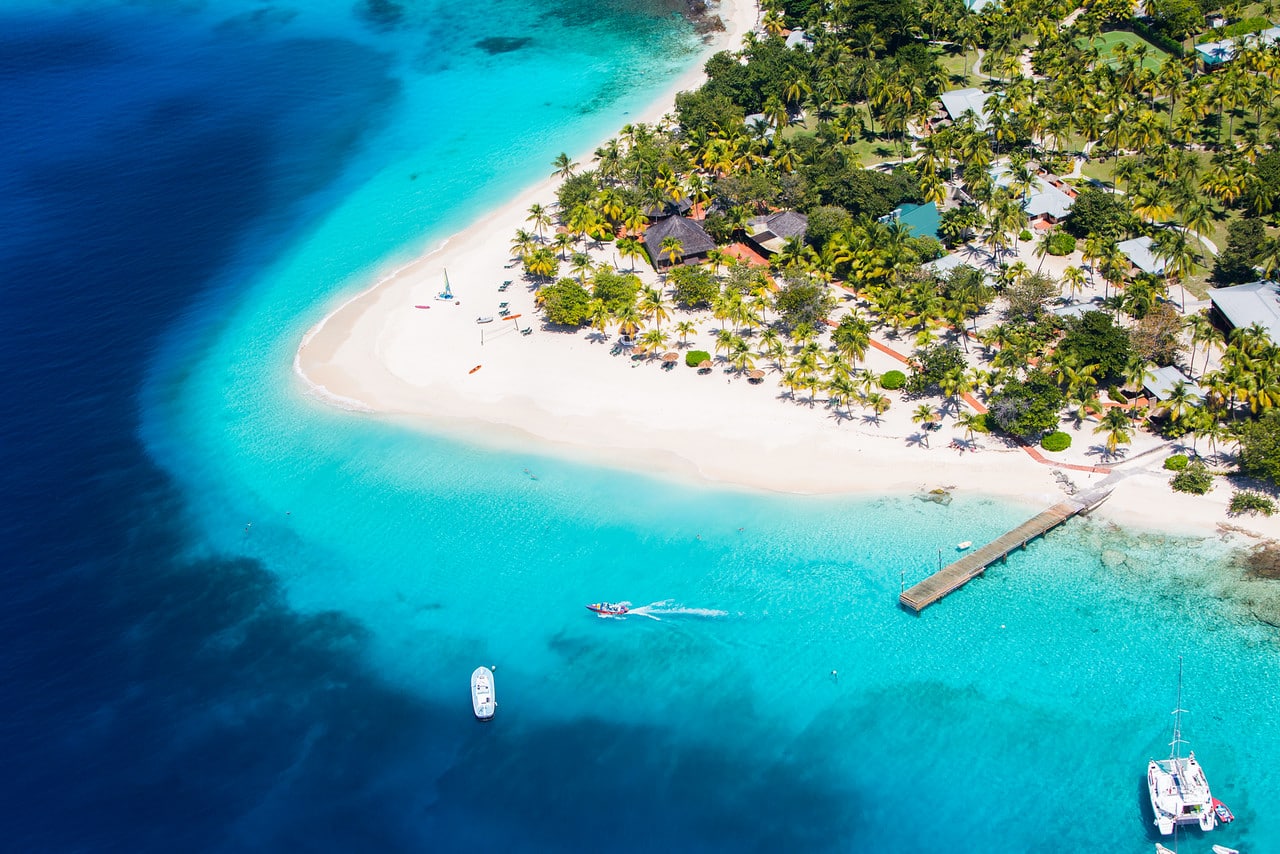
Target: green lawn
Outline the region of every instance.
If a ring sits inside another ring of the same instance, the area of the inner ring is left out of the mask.
[[[984,80],[972,74],[972,70],[977,60],[977,50],[966,53],[954,53],[935,47],[934,52],[947,78],[947,89],[978,87]]]
[[[1131,32],[1125,31],[1110,31],[1094,38],[1092,44],[1099,49],[1100,57],[1104,58],[1114,51],[1115,47],[1122,43],[1126,44],[1131,51],[1140,45],[1145,45],[1148,50],[1147,55],[1143,62],[1144,67],[1153,71],[1158,70],[1161,65],[1168,57],[1168,53],[1164,51]],[[1086,45],[1086,41],[1082,39],[1079,43],[1082,47]]]

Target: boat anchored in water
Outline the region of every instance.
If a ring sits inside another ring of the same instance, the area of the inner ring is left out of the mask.
[[[629,603],[623,602],[615,603],[603,602],[586,605],[587,608],[601,616],[618,616],[625,615],[629,610]]]
[[[471,689],[473,708],[476,718],[482,721],[491,720],[494,716],[496,708],[493,672],[487,667],[482,666],[473,671],[471,679]]]
[[[1181,708],[1182,678],[1182,663],[1180,658],[1179,664],[1178,703],[1174,711],[1174,725],[1170,758],[1166,760],[1150,760],[1147,773],[1148,790],[1155,818],[1154,822],[1162,835],[1168,836],[1174,833],[1176,826],[1192,824],[1207,832],[1215,828],[1215,813],[1211,791],[1203,770],[1191,751],[1184,759],[1180,754],[1181,745],[1185,743],[1181,737],[1180,717],[1183,712]]]

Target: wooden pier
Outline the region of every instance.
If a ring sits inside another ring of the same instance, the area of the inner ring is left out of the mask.
[[[1110,490],[1096,490],[1054,505],[988,544],[968,553],[900,594],[899,604],[905,609],[917,613],[940,600],[984,572],[993,562],[1006,559],[1010,552],[1025,547],[1032,540],[1041,536],[1075,516],[1092,510],[1110,494]]]

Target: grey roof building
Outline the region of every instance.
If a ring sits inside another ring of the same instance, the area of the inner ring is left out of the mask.
[[[1152,251],[1153,239],[1145,235],[1117,243],[1116,248],[1127,257],[1134,267],[1143,272],[1151,275],[1160,276],[1164,275],[1165,267],[1165,261],[1155,256]]]
[[[751,220],[748,224],[747,230],[749,238],[761,251],[772,253],[780,251],[787,240],[794,237],[803,239],[807,230],[807,216],[795,211],[785,210]]]
[[[1143,383],[1144,389],[1150,393],[1159,401],[1163,402],[1170,398],[1175,387],[1179,383],[1197,400],[1203,399],[1203,389],[1194,381],[1182,373],[1178,368],[1171,366],[1166,366],[1157,369],[1148,374]]]
[[[1273,281],[1261,281],[1224,288],[1209,289],[1208,293],[1216,313],[1232,328],[1247,328],[1256,323],[1260,324],[1266,331],[1272,343],[1280,344],[1280,284]]]
[[[968,112],[972,112],[976,120],[976,126],[978,130],[986,130],[988,119],[985,109],[985,104],[992,95],[977,88],[966,88],[942,93],[939,98],[952,121],[956,121]]]
[[[670,258],[661,250],[662,242],[668,237],[673,237],[680,241],[681,247],[680,259],[684,261],[701,260],[715,246],[715,242],[698,223],[681,216],[672,216],[652,224],[644,233],[644,244],[655,267],[671,266]]]

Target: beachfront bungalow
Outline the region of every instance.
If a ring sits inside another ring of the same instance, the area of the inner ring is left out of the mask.
[[[1147,374],[1143,381],[1144,390],[1158,401],[1163,402],[1169,400],[1176,385],[1181,382],[1186,391],[1197,401],[1203,400],[1204,396],[1203,390],[1197,383],[1173,366],[1166,366],[1157,369]]]
[[[786,48],[793,49],[799,48],[808,51],[812,51],[814,46],[814,41],[801,29],[792,30],[786,37],[785,42]]]
[[[781,250],[788,239],[795,238],[803,240],[807,230],[807,216],[796,211],[784,210],[762,217],[758,217],[750,221],[747,226],[748,239],[761,253],[772,254]]]
[[[940,217],[936,204],[931,201],[921,205],[913,204],[905,204],[878,220],[885,223],[897,222],[907,227],[911,237],[931,237],[937,239],[940,225]]]
[[[1129,261],[1131,266],[1130,275],[1139,272],[1155,276],[1163,276],[1165,271],[1165,261],[1157,257],[1153,252],[1153,239],[1147,236],[1142,236],[1118,243],[1116,247]]]
[[[1039,231],[1047,231],[1070,215],[1070,211],[1076,196],[1076,191],[1057,178],[1060,186],[1050,182],[1048,173],[1042,173],[1034,176],[1032,184],[1023,201],[1023,206],[1028,218],[1030,227]],[[1006,167],[996,167],[991,170],[992,179],[996,186],[1007,189],[1012,186],[1012,176]]]
[[[966,88],[942,93],[939,97],[948,116],[953,122],[958,120],[967,113],[972,113],[976,119],[975,126],[978,130],[986,130],[988,123],[988,116],[985,110],[985,104],[992,95],[977,88]]]
[[[699,223],[682,216],[671,216],[654,223],[645,231],[643,241],[652,264],[657,269],[672,266],[672,260],[662,247],[665,238],[672,237],[680,242],[680,250],[677,260],[683,263],[695,263],[705,260],[707,254],[716,244]]]
[[[1197,45],[1195,50],[1206,70],[1213,70],[1222,66],[1233,59],[1242,45],[1247,46],[1269,47],[1280,41],[1280,27],[1270,27],[1259,32],[1238,38],[1233,38]]]
[[[1258,324],[1264,329],[1273,344],[1280,344],[1280,284],[1273,281],[1260,281],[1252,283],[1207,290],[1213,307],[1211,316],[1218,325],[1228,331]]]
[[[757,113],[746,116],[743,123],[747,130],[759,138],[765,140],[770,139],[774,136],[775,132],[771,119],[763,113]]]

